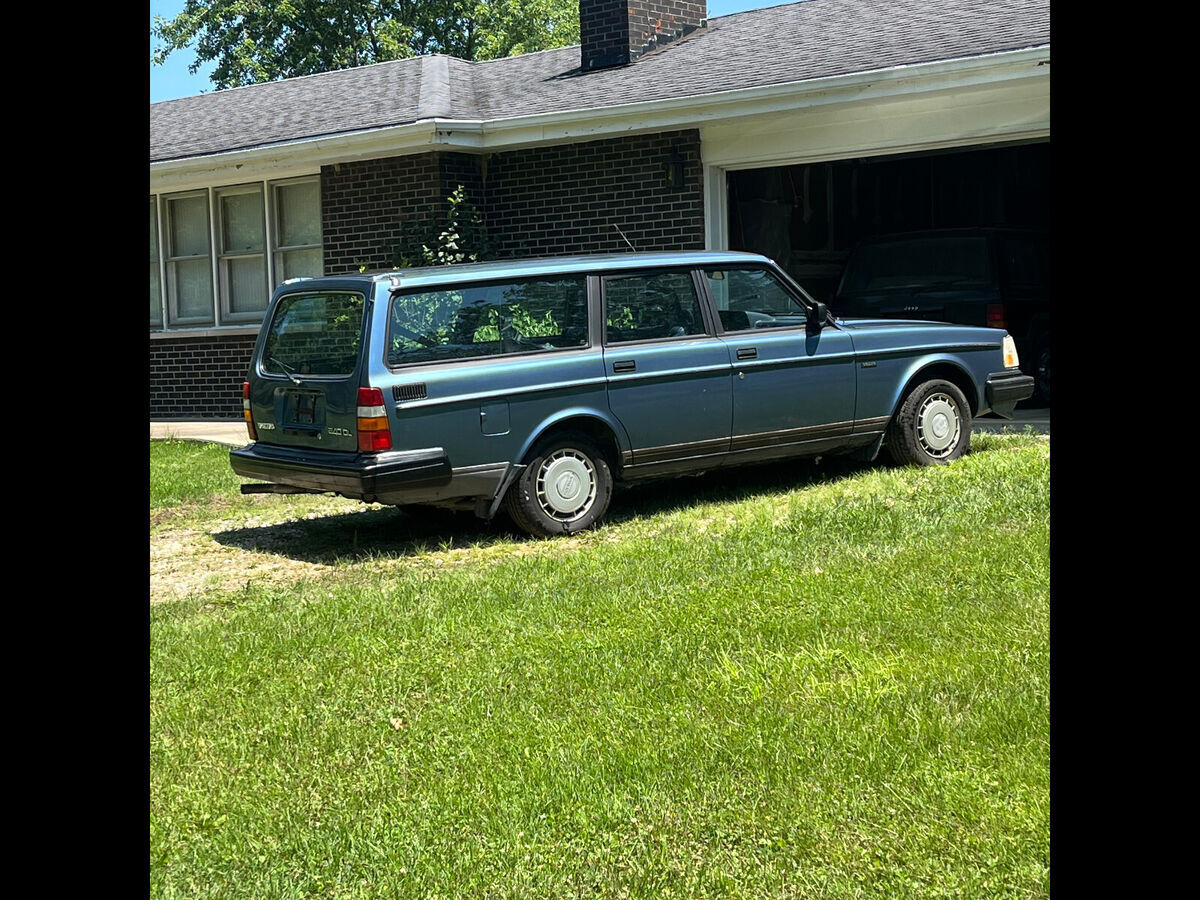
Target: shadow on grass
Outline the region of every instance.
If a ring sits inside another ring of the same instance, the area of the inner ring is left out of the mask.
[[[411,507],[406,509],[370,507],[357,512],[295,520],[273,525],[233,529],[212,535],[218,543],[248,550],[271,552],[302,561],[327,564],[377,558],[404,558],[449,548],[482,547],[533,540],[515,526],[503,511],[491,522],[481,521],[473,513]],[[739,501],[766,493],[788,491],[851,477],[870,470],[872,465],[829,456],[818,463],[809,458],[713,471],[707,474],[618,486],[604,522],[615,524],[715,502]]]

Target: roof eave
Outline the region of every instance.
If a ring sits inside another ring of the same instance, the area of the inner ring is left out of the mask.
[[[721,120],[766,114],[803,107],[863,102],[901,94],[960,89],[1024,78],[1049,77],[1050,48],[1048,44],[1016,50],[705,94],[530,115],[479,119],[428,118],[415,122],[276,143],[270,145],[152,162],[150,166],[152,190],[211,176],[227,180],[238,171],[312,169],[328,164],[397,155],[439,148],[481,152],[598,138],[608,135],[690,127]]]

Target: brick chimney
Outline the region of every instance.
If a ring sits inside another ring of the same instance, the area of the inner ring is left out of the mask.
[[[581,37],[581,67],[584,72],[630,63],[645,53],[707,25],[707,0],[579,0]]]

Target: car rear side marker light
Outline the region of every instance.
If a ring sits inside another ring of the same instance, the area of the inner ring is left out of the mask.
[[[250,385],[248,381],[243,383],[242,395],[243,397],[243,408],[244,416],[250,440],[257,441],[257,430],[252,416],[250,404]]]
[[[1005,306],[1001,303],[987,304],[986,311],[986,321],[987,327],[998,328],[1007,328]]]
[[[377,452],[391,449],[392,441],[381,388],[358,387],[357,414],[358,450],[365,452]]]

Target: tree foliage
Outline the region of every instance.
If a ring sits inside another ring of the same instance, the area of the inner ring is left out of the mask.
[[[153,60],[160,65],[170,53],[192,49],[197,56],[188,69],[195,74],[204,63],[216,62],[211,79],[217,89],[233,87],[429,54],[441,53],[468,60],[495,59],[579,42],[578,0],[323,0],[187,0],[183,10],[171,20],[156,16],[152,34],[157,43]]]

